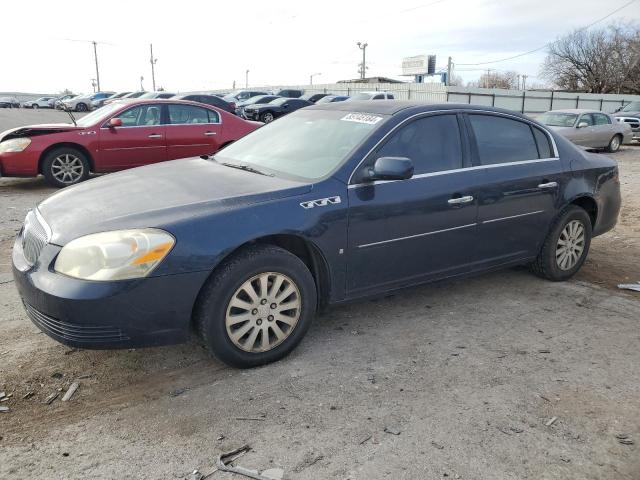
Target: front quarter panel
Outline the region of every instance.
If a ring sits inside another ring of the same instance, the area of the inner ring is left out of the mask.
[[[173,234],[177,240],[173,250],[153,274],[154,276],[201,271],[213,271],[220,262],[240,247],[258,239],[274,235],[291,235],[299,237],[314,245],[322,256],[329,271],[332,302],[344,297],[346,244],[347,240],[347,205],[346,184],[331,178],[314,185],[307,194],[273,200],[263,203],[246,205],[210,214],[204,213],[169,224],[158,226]]]

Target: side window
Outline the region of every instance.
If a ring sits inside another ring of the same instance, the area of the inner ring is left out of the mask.
[[[537,145],[540,158],[550,158],[554,157],[551,146],[550,141],[547,135],[543,131],[536,127],[532,127]]]
[[[578,124],[578,125],[581,123],[587,123],[588,126],[593,126],[594,122],[591,114],[583,114],[580,118]]]
[[[611,122],[608,116],[600,113],[594,113],[592,115],[595,121],[595,125],[606,125],[611,124]]]
[[[468,116],[476,141],[480,163],[484,165],[497,164],[537,159],[539,158],[536,143],[531,129],[527,123],[498,116],[473,114]]]
[[[394,99],[394,95],[392,94],[387,94],[387,98],[390,99]]]
[[[438,115],[425,117],[414,121],[396,131],[390,138],[376,153],[375,158],[386,157],[407,157],[413,162],[415,175],[462,168],[462,152],[460,132],[456,115]]]
[[[186,105],[168,104],[169,117],[169,124],[204,124],[209,123],[208,109]]]
[[[384,99],[384,94],[379,94],[375,95],[372,99],[373,100],[379,100]]]
[[[117,117],[121,119],[123,123],[122,127],[145,126],[160,125],[160,105],[141,105],[139,106],[133,107],[119,114]]]
[[[207,110],[208,113],[209,123],[220,123],[220,116],[219,116],[218,112],[211,110]]]

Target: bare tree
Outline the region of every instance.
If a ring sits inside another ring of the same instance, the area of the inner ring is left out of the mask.
[[[485,88],[515,89],[518,88],[518,76],[516,72],[512,71],[501,72],[489,70],[481,76],[477,81],[468,82],[468,87]]]
[[[582,91],[590,93],[640,93],[640,27],[636,24],[618,24],[595,30],[579,30],[561,38],[549,46],[546,59],[542,67],[541,74],[559,88],[574,91]]]
[[[452,73],[449,83],[450,86],[457,86],[461,87],[464,86],[464,81],[461,76],[453,74]]]

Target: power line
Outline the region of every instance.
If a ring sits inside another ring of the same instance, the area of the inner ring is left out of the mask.
[[[457,65],[464,66],[474,66],[492,64],[515,59],[524,56],[531,54],[544,49],[557,42],[559,40],[553,40],[555,41],[549,42],[542,46],[516,55],[500,59],[490,61],[474,63],[457,63]],[[598,23],[610,17],[634,3],[637,1],[635,0],[631,0],[625,4],[617,9],[591,23],[586,26],[576,30],[576,33],[586,30]]]

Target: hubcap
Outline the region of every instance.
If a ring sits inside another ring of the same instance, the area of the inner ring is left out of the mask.
[[[301,311],[301,296],[297,285],[286,275],[274,272],[267,272],[252,277],[240,286],[234,294],[228,304],[225,321],[227,333],[234,345],[246,352],[259,353],[271,350],[288,338],[295,328],[299,319]]]
[[[611,142],[611,149],[613,150],[617,150],[619,147],[620,142],[618,137],[617,136],[613,138]]]
[[[51,168],[54,178],[64,184],[71,184],[76,182],[83,174],[84,167],[80,158],[72,154],[61,154],[53,160]]]
[[[273,115],[268,113],[268,114],[265,115],[265,123],[268,123],[272,121],[273,119]]]
[[[556,249],[556,263],[561,270],[569,270],[577,264],[583,254],[585,245],[585,228],[581,221],[577,220],[571,220],[562,231],[559,237]]]

